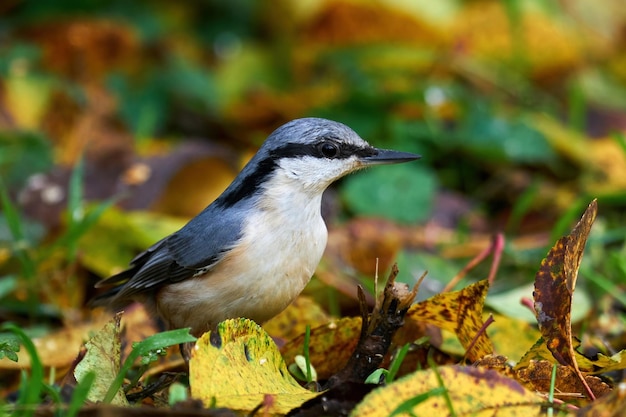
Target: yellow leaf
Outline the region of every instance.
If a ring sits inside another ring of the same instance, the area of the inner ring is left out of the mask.
[[[51,82],[41,77],[25,74],[21,74],[22,69],[18,71],[14,70],[12,75],[5,82],[5,96],[6,106],[15,122],[17,126],[26,129],[35,129],[39,127],[50,98],[51,92]],[[27,61],[16,60],[11,67],[28,66]],[[27,73],[27,67],[23,70]]]
[[[291,340],[305,333],[306,327],[308,324],[312,329],[328,323],[330,319],[324,311],[312,298],[305,296],[299,296],[296,300],[280,313],[265,323],[263,327],[267,333],[271,335],[274,339],[279,338],[285,341]]]
[[[207,406],[223,407],[248,412],[254,409],[260,404],[264,403],[263,412],[284,414],[317,395],[301,387],[290,375],[275,343],[263,329],[251,320],[245,319],[232,319],[219,323],[217,331],[206,332],[196,343],[189,365],[190,388],[193,397],[200,400]],[[267,395],[273,396],[273,400],[268,400]]]
[[[346,365],[357,345],[361,331],[361,325],[362,321],[360,317],[350,317],[337,320],[325,325],[312,329],[310,335],[309,353],[311,362],[316,370],[319,379],[324,380],[328,378]],[[302,335],[288,343],[281,349],[285,361],[289,364],[294,362],[296,355],[303,355],[304,335]],[[332,355],[328,354],[332,351]]]
[[[181,228],[185,223],[184,219],[175,218],[159,214],[139,211],[125,212],[115,207],[111,207],[103,213],[98,222],[85,233],[80,239],[81,255],[81,263],[92,271],[103,277],[109,276],[126,268],[129,262],[135,255],[148,247],[156,241]],[[104,245],[103,242],[110,242]]]
[[[158,200],[151,208],[152,210],[182,217],[191,217],[196,215],[219,196],[233,180],[237,173],[229,163],[220,157],[211,155],[188,162],[171,178],[166,188],[162,192]],[[210,181],[199,181],[198,178],[210,178]]]
[[[512,360],[517,361],[532,347],[540,335],[536,328],[524,320],[500,315],[496,315],[493,323],[487,328],[487,332],[494,346],[496,352]],[[515,339],[515,343],[510,342]]]
[[[523,387],[516,381],[501,375],[495,371],[465,366],[450,366],[416,372],[368,394],[358,406],[352,411],[351,416],[367,417],[388,416],[404,403],[407,407],[402,415],[406,415],[409,411],[418,416],[438,416],[451,414],[443,394],[438,391],[441,387],[436,372],[440,375],[452,407],[457,416],[525,416],[539,416],[542,399]],[[408,407],[408,401],[428,392],[432,392],[423,401]]]
[[[486,332],[482,330],[483,325],[482,312],[489,285],[487,279],[473,284],[459,291],[448,293],[439,294],[427,300],[413,305],[406,314],[405,320],[414,320],[432,324],[445,330],[454,331],[462,345],[467,350],[466,355],[468,359],[473,362],[485,356],[493,353],[493,347]]]

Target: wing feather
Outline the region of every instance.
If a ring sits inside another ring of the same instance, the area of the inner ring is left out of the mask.
[[[99,305],[104,305],[112,302],[118,306],[122,300],[130,300],[138,294],[153,291],[165,285],[191,278],[199,272],[210,270],[233,247],[239,239],[241,234],[243,215],[244,210],[234,210],[227,216],[216,216],[214,210],[209,206],[177,232],[163,239],[135,257],[130,264],[130,268],[99,282],[95,287],[109,287],[109,291],[95,298],[92,304]]]

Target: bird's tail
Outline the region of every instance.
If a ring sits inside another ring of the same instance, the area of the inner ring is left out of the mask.
[[[125,283],[137,272],[138,267],[134,266],[110,277],[100,281],[94,286],[97,288],[108,288],[103,292],[93,297],[88,303],[88,307],[94,307],[103,306],[113,311],[119,311],[132,302],[133,300],[117,297],[123,288]]]

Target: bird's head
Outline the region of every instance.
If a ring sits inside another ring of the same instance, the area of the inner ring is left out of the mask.
[[[222,196],[222,202],[235,202],[278,184],[285,187],[300,187],[313,193],[322,192],[334,181],[352,172],[372,165],[400,163],[419,159],[419,155],[403,152],[380,149],[373,147],[347,126],[341,123],[319,118],[302,118],[286,123],[274,131],[263,144],[257,153]]]

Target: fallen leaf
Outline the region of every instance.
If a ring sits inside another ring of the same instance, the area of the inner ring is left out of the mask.
[[[90,228],[80,239],[81,255],[81,262],[86,268],[102,277],[109,276],[126,268],[129,262],[135,255],[169,234],[174,232],[184,225],[184,220],[160,214],[141,211],[125,212],[116,207],[111,207],[104,212],[97,223]],[[104,241],[116,243],[114,244],[103,244]]]
[[[482,312],[489,285],[487,280],[482,280],[459,291],[439,294],[427,300],[413,305],[408,311],[405,319],[425,322],[455,333],[466,350],[466,356],[469,361],[473,362],[485,356],[493,353],[493,347],[489,338],[483,328],[484,324],[482,317]]]
[[[547,393],[550,391],[552,370],[554,365],[551,361],[544,360],[538,361],[532,360],[528,366],[516,372],[517,380],[524,383],[528,388],[538,392]],[[581,380],[573,368],[557,364],[554,395],[569,398],[574,397],[585,398],[586,389]],[[611,390],[609,386],[598,377],[594,376],[584,375],[585,382],[598,397],[607,394]]]
[[[74,376],[79,384],[89,372],[96,373],[97,377],[90,389],[87,399],[94,402],[102,401],[105,397],[110,386],[120,371],[120,359],[121,347],[120,326],[122,313],[118,313],[110,322],[105,325],[103,329],[97,332],[86,344],[87,351],[84,357],[76,366],[74,372]],[[121,387],[111,402],[114,405],[128,405],[128,402]]]
[[[542,262],[535,279],[535,289],[533,293],[536,316],[540,330],[549,350],[559,363],[573,368],[576,372],[580,373],[573,344],[571,324],[571,312],[572,298],[576,283],[579,268],[588,236],[597,213],[597,201],[593,200],[586,209],[582,217],[570,234],[559,239]],[[580,374],[580,379],[584,382],[584,377]],[[593,393],[589,392],[589,396],[593,397]]]
[[[312,298],[305,296],[299,296],[295,301],[279,314],[262,325],[265,331],[275,339],[287,341],[291,340],[305,333],[307,325],[313,328],[321,326],[329,322],[330,318],[325,312]]]
[[[173,175],[157,202],[151,208],[152,210],[182,217],[193,217],[218,197],[234,179],[237,173],[229,162],[225,160],[216,152],[216,156],[210,155],[190,161]],[[199,178],[210,178],[210,181],[203,181]]]
[[[620,382],[612,392],[586,406],[578,411],[577,416],[582,417],[623,417],[626,409],[626,382]]]
[[[524,286],[513,288],[497,294],[489,294],[485,303],[488,307],[497,311],[505,316],[525,321],[534,325],[536,324],[536,318],[534,312],[521,302],[522,298],[530,297],[534,288],[534,283],[529,283]],[[571,314],[571,318],[572,322],[578,322],[588,317],[593,305],[590,293],[583,288],[581,288],[573,294],[573,300]]]
[[[290,376],[285,363],[272,339],[260,326],[248,319],[230,319],[219,324],[217,330],[205,333],[196,343],[189,365],[189,379],[192,396],[200,400],[208,407],[224,407],[247,412],[254,410],[259,404],[263,404],[263,411],[284,414],[317,395],[303,388]],[[267,399],[268,394],[273,400]]]
[[[58,374],[69,368],[79,351],[81,346],[88,337],[90,333],[99,328],[105,323],[102,319],[94,322],[83,324],[78,324],[71,327],[64,328],[41,337],[36,337],[33,341],[43,365],[46,368],[55,368]],[[30,357],[25,350],[21,350],[18,354],[18,362],[11,361],[6,358],[0,359],[0,370],[8,370],[29,369],[31,365]]]
[[[362,321],[360,317],[350,317],[332,321],[331,323],[315,328],[311,329],[310,335],[309,350],[310,360],[317,373],[320,380],[325,380],[345,366],[357,345],[361,331],[361,325]],[[294,360],[296,355],[302,355],[304,347],[304,335],[302,335],[287,343],[281,350],[283,356],[286,363],[291,364]],[[329,354],[332,350],[333,354]]]
[[[536,328],[524,320],[500,315],[496,315],[492,324],[487,328],[487,332],[493,344],[495,352],[516,361],[523,357],[540,336]],[[510,342],[515,339],[515,343]]]
[[[591,374],[600,374],[613,371],[626,369],[626,349],[618,352],[611,356],[608,356],[598,353],[596,359],[591,359],[578,352],[581,342],[577,339],[573,339],[572,346],[574,350],[576,364],[581,371]],[[554,358],[543,338],[540,338],[525,354],[518,362],[515,366],[516,371],[522,369],[528,366],[533,361],[537,361],[546,360],[554,362]]]
[[[419,16],[401,8],[395,7],[388,7],[381,2],[372,3],[367,2],[339,1],[325,2],[324,7],[313,16],[305,29],[305,35],[309,40],[327,45],[368,44],[379,42],[386,43],[400,43],[432,46],[441,42],[445,35],[445,32],[430,24]]]
[[[452,415],[450,407],[454,410],[455,415],[490,416],[540,416],[542,399],[526,389],[513,379],[507,378],[492,370],[463,366],[447,366],[413,373],[381,388],[374,390],[353,410],[350,416],[369,417],[388,416],[401,407],[404,413],[412,413],[412,415],[427,416]],[[412,400],[418,398],[424,394],[423,401],[411,404]],[[442,387],[446,392],[450,402],[448,405],[442,393]],[[437,373],[442,378],[440,383]]]

